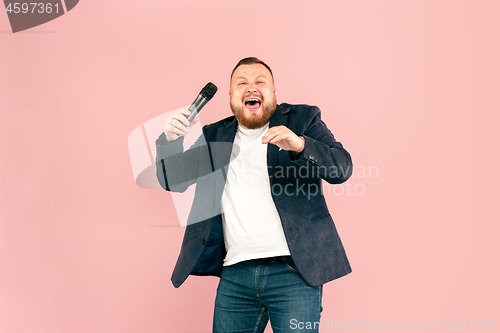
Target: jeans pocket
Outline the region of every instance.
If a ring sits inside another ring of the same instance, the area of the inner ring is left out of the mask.
[[[288,259],[286,266],[290,271],[294,272],[298,272],[298,270],[296,266],[295,265],[295,264],[292,259]]]

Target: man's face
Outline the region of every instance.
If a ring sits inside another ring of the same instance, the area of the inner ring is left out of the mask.
[[[267,68],[260,64],[240,65],[234,72],[231,80],[231,84],[229,93],[230,97],[230,104],[232,111],[237,119],[240,126],[247,129],[255,129],[264,126],[275,112],[277,106],[273,79],[271,74]]]

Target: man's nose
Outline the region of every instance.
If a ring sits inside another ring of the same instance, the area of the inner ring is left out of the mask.
[[[252,84],[249,84],[247,88],[247,92],[256,92],[257,90],[254,84],[250,83]]]

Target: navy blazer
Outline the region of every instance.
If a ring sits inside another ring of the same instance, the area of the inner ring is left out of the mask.
[[[300,157],[271,144],[267,145],[267,161],[272,198],[280,217],[288,246],[293,260],[300,274],[309,285],[317,286],[350,273],[351,268],[322,192],[322,179],[332,184],[339,184],[347,180],[352,174],[352,163],[350,155],[334,137],[323,121],[318,106],[280,104],[271,118],[269,127],[284,125],[305,139],[304,149]],[[189,275],[211,275],[220,277],[226,252],[223,235],[220,203],[225,184],[225,179],[232,152],[234,140],[238,124],[236,118],[232,116],[217,122],[203,127],[203,134],[189,150],[183,151],[183,138],[168,143],[163,132],[156,142],[157,154],[156,163],[158,180],[163,188],[170,191],[184,192],[192,183],[197,183],[193,202],[179,256],[172,275],[172,284],[178,288]]]

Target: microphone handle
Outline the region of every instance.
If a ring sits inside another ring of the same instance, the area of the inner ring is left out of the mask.
[[[190,115],[186,117],[189,122],[191,122],[200,111],[208,102],[209,100],[203,97],[203,95],[199,94],[195,101],[192,104],[192,105],[187,109],[191,111],[191,113]]]

